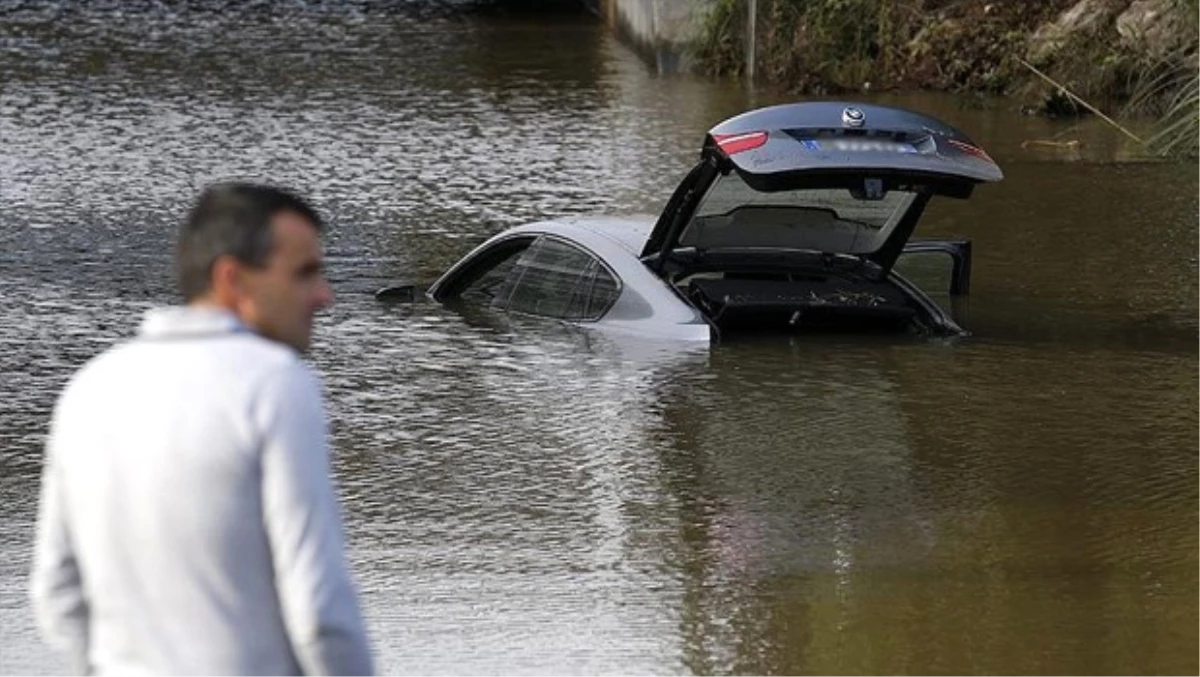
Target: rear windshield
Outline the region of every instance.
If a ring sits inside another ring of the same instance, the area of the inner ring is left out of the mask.
[[[916,193],[891,190],[880,199],[857,198],[846,188],[814,188],[772,192],[759,192],[748,186],[734,170],[715,181],[681,236],[679,245],[708,249],[739,247],[760,247],[798,249],[850,254],[868,254],[878,251],[915,199]]]

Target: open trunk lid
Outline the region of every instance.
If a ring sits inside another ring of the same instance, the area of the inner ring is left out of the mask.
[[[775,106],[745,113],[718,124],[706,136],[700,164],[684,180],[659,219],[642,253],[643,259],[660,269],[668,254],[677,247],[799,249],[858,256],[889,270],[906,243],[929,198],[935,194],[966,199],[977,183],[1002,180],[1002,172],[992,159],[962,132],[931,117],[901,109],[875,105],[817,102]]]

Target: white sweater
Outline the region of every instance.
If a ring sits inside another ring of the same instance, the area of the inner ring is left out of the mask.
[[[31,592],[40,627],[50,642],[71,653],[79,668],[101,673],[246,674],[367,674],[373,667],[353,585],[344,560],[341,518],[330,476],[325,419],[318,382],[293,350],[249,332],[230,314],[212,310],[169,308],[149,312],[138,338],[113,348],[89,363],[71,380],[55,408],[44,471]]]

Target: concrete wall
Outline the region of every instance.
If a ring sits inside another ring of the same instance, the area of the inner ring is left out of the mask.
[[[592,0],[592,4],[621,39],[636,50],[662,73],[689,69],[686,46],[695,34],[708,0]]]

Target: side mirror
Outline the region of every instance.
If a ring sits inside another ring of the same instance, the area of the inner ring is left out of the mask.
[[[417,294],[415,285],[408,284],[397,285],[384,287],[376,291],[374,295],[378,301],[399,303],[414,302]]]

